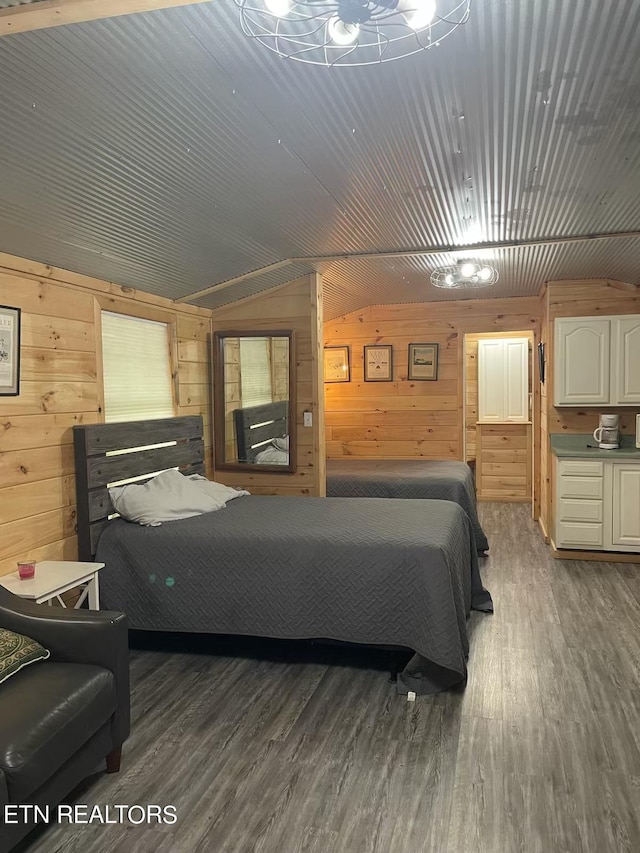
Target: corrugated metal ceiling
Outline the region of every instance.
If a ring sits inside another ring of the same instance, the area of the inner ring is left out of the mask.
[[[288,257],[439,247],[640,229],[640,4],[634,0],[567,2],[563,0],[475,0],[470,21],[438,48],[389,65],[342,69],[317,68],[283,61],[242,36],[232,0],[11,36],[0,40],[2,144],[0,151],[0,249],[177,299]],[[467,294],[475,296],[529,295],[549,278],[614,277],[640,284],[640,240],[632,239],[496,250],[501,279],[494,289]],[[372,303],[457,298],[430,286],[427,273],[444,258],[424,256],[415,259],[336,262],[326,273],[325,309],[328,317]],[[290,279],[309,267],[302,263],[232,285],[197,301],[212,307]]]

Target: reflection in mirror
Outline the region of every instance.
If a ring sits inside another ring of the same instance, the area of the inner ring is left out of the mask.
[[[246,466],[265,466],[270,470],[295,471],[293,455],[295,444],[291,439],[291,427],[296,421],[292,404],[293,376],[293,332],[237,333],[239,332],[216,333],[216,387],[214,432],[216,440],[216,467],[242,468]]]

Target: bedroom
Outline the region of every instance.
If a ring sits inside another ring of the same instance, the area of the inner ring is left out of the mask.
[[[79,831],[86,850],[159,849],[196,850],[334,851],[625,850],[640,845],[636,779],[640,776],[638,646],[640,543],[636,455],[637,334],[627,333],[630,356],[618,359],[613,331],[640,314],[638,175],[638,4],[579,4],[475,0],[468,19],[435,48],[374,66],[325,68],[280,58],[243,34],[234,2],[41,0],[19,5],[0,0],[0,127],[0,305],[20,309],[19,394],[0,397],[0,576],[11,576],[18,560],[73,562],[79,559],[73,426],[99,426],[131,388],[134,406],[151,386],[152,367],[139,355],[121,375],[105,374],[105,314],[159,323],[169,345],[151,360],[166,380],[169,407],[143,417],[202,417],[204,470],[208,477],[266,499],[321,500],[332,462],[475,462],[479,517],[491,549],[478,563],[497,612],[470,614],[467,687],[406,702],[388,678],[397,663],[380,651],[288,643],[135,636],[131,651],[132,727],[118,775],[93,774],[74,802],[176,804],[179,828],[50,826],[22,843],[25,851],[70,850]],[[215,333],[294,332],[289,350],[295,470],[226,469],[214,459],[216,423],[210,349]],[[515,425],[481,419],[473,344],[526,337],[525,416]],[[467,260],[497,269],[498,281],[483,288],[434,286],[431,273]],[[622,453],[582,461],[601,414],[618,414]],[[410,344],[438,345],[434,379],[409,378]],[[348,353],[349,382],[325,382],[325,346]],[[365,380],[365,346],[383,350],[392,365],[388,380]],[[580,403],[569,404],[558,379],[568,364],[582,384]],[[181,577],[162,569],[163,595],[177,595]],[[575,332],[578,364],[561,349]],[[354,500],[347,519],[369,504]],[[108,564],[99,583],[108,597]],[[139,418],[123,410],[114,421]]]

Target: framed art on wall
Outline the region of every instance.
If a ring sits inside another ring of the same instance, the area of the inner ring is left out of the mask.
[[[0,396],[19,396],[20,368],[20,331],[21,309],[12,307],[0,305]]]
[[[324,382],[350,382],[350,369],[349,346],[333,346],[324,348]]]
[[[437,380],[438,364],[438,343],[410,343],[408,354],[408,380],[428,380],[433,381]]]
[[[364,381],[393,381],[393,357],[391,345],[369,345],[364,347]]]

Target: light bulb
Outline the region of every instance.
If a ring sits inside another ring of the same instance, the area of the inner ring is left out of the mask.
[[[477,268],[475,264],[468,262],[462,264],[460,268],[460,272],[463,277],[469,278],[475,273]]]
[[[348,24],[342,21],[338,16],[333,16],[328,23],[328,30],[329,36],[333,42],[339,45],[347,45],[356,40],[359,32],[359,24]]]
[[[291,11],[291,4],[290,0],[265,0],[265,4],[268,11],[275,16],[280,17],[285,17]]]
[[[445,283],[449,286],[453,286],[455,282],[453,274],[449,274],[445,276]]]
[[[415,30],[419,30],[427,26],[432,22],[436,12],[436,0],[398,0],[396,8],[402,13],[408,26]]]
[[[492,277],[493,273],[492,269],[488,266],[484,266],[478,271],[479,278],[483,281],[488,281]]]

